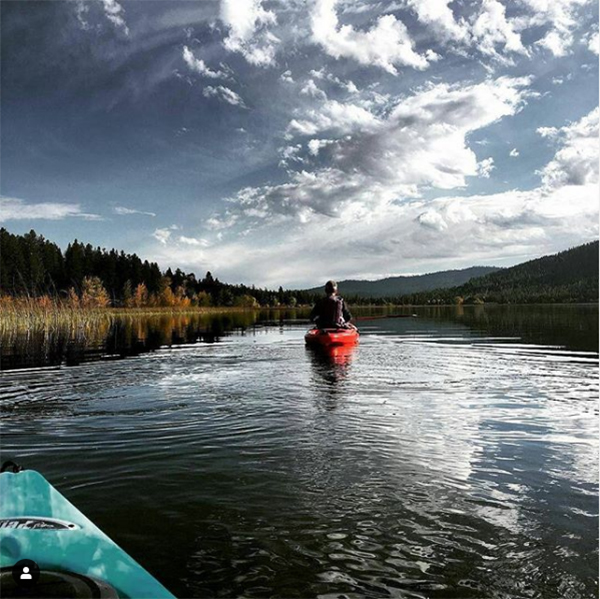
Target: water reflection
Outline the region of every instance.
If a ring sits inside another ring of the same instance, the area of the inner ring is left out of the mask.
[[[45,473],[71,501],[179,596],[248,597],[569,597],[579,599],[597,595],[598,449],[597,354],[573,346],[590,344],[590,336],[570,336],[565,350],[565,327],[593,328],[598,310],[567,306],[542,308],[430,309],[416,317],[363,322],[360,346],[317,353],[304,348],[305,325],[274,313],[255,323],[247,312],[222,324],[193,319],[168,321],[163,326],[123,325],[115,343],[137,343],[147,348],[152,334],[162,346],[188,342],[180,348],[111,363],[99,361],[82,367],[8,372],[0,377],[0,404],[4,413],[1,452]],[[528,340],[539,333],[527,324],[527,312],[541,327],[553,327],[543,332],[546,346]],[[225,336],[238,323],[240,334]]]
[[[12,328],[0,320],[0,369],[5,370],[43,366],[76,365],[87,362],[133,356],[180,344],[215,343],[235,331],[257,333],[276,325],[281,329],[302,323],[299,319],[308,315],[307,309],[287,310],[246,310],[217,313],[180,313],[144,315],[103,316],[84,321],[29,329],[24,327]],[[391,309],[387,308],[360,308],[355,310],[356,315],[369,317],[381,315],[418,313],[418,318],[386,318],[363,322],[363,332],[382,332],[387,335],[397,332],[402,335],[417,333],[432,322],[448,322],[464,331],[465,325],[473,337],[493,337],[544,345],[551,344],[574,350],[598,352],[598,305],[518,306],[491,306],[428,307]],[[320,356],[341,367],[333,370],[340,379],[348,363],[344,348],[337,348],[328,356]]]
[[[357,348],[357,345],[336,345],[328,347],[306,346],[306,352],[309,357],[312,369],[314,382],[314,388],[318,393],[319,398],[324,400],[323,407],[328,410],[333,410],[337,408],[339,400],[343,393],[342,383],[348,378]]]
[[[245,330],[268,318],[282,320],[294,319],[298,316],[294,309],[273,314],[267,311],[233,311],[221,313],[193,313],[150,315],[131,315],[95,318],[83,323],[69,323],[56,327],[41,327],[30,329],[18,329],[0,328],[1,370],[47,366],[74,366],[87,362],[136,356],[165,347],[182,344],[218,342],[234,330]]]

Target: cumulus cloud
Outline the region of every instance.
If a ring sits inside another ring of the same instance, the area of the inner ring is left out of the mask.
[[[560,128],[543,128],[537,129],[541,136],[554,140],[561,145],[553,158],[540,172],[543,184],[547,187],[555,187],[567,185],[583,185],[594,184],[598,182],[599,165],[599,149],[598,145],[599,127],[599,108],[595,109],[580,120],[576,122]]]
[[[232,200],[242,212],[248,209],[267,215],[288,215],[305,222],[313,213],[335,216],[350,212],[358,217],[392,202],[416,196],[425,188],[451,189],[465,186],[467,177],[487,176],[493,167],[493,160],[488,158],[478,163],[476,154],[465,144],[468,134],[518,111],[527,97],[528,79],[499,78],[476,85],[466,86],[437,84],[389,106],[383,117],[358,106],[331,101],[323,104],[320,111],[309,111],[308,118],[292,121],[288,130],[292,133],[310,136],[327,131],[328,162],[315,170],[304,170],[291,174],[290,180],[284,184],[244,189],[242,195]],[[310,140],[308,144],[309,153],[314,156],[322,146],[320,141]],[[333,140],[330,134],[338,134]]]
[[[408,4],[414,11],[421,22],[426,24],[433,28],[443,39],[462,42],[468,40],[468,25],[464,20],[456,21],[450,5],[454,0],[408,0]]]
[[[68,218],[75,217],[87,220],[102,220],[102,217],[96,214],[83,213],[79,204],[52,202],[28,203],[22,199],[7,197],[0,197],[0,222],[15,220],[62,220]]]
[[[592,4],[592,0],[520,0],[511,3],[498,0],[483,0],[479,3],[472,3],[471,7],[463,6],[462,17],[457,19],[451,7],[454,3],[450,0],[405,0],[407,6],[411,8],[419,20],[436,36],[438,41],[446,45],[455,44],[454,49],[474,47],[484,55],[509,64],[514,54],[531,55],[530,49],[525,46],[522,37],[525,33],[530,43],[547,50],[555,56],[566,56],[575,42],[575,33],[581,22],[579,10]],[[587,41],[589,49],[597,54],[597,39],[592,36]],[[506,16],[507,7],[511,8],[511,17]],[[476,9],[468,14],[469,8]],[[402,8],[401,4],[394,8]]]
[[[316,138],[284,148],[291,158],[308,148],[308,157],[318,155],[326,145],[329,163],[310,172],[306,164],[284,184],[242,189],[232,200],[225,214],[212,216],[205,229],[219,232],[218,241],[204,246],[172,237],[167,229],[165,241],[159,245],[161,261],[194,266],[201,248],[203,265],[224,279],[269,285],[314,285],[314,264],[328,262],[332,252],[346,257],[329,275],[335,278],[380,277],[388,274],[464,267],[482,263],[515,262],[557,251],[598,237],[598,108],[575,123],[541,129],[539,134],[557,147],[555,156],[541,172],[540,187],[526,191],[514,190],[486,195],[451,195],[425,201],[418,193],[424,186],[450,190],[462,186],[465,179],[493,166],[493,160],[480,159],[465,145],[470,133],[517,112],[528,97],[528,80],[501,78],[470,86],[437,84],[396,102],[366,125],[338,138]]]
[[[90,26],[86,18],[89,11],[89,7],[84,0],[77,0],[74,5],[75,7],[75,13],[80,26],[84,30],[88,30]]]
[[[129,35],[129,29],[124,18],[124,10],[120,4],[114,0],[101,0],[105,15],[113,24],[127,35]]]
[[[300,91],[300,93],[315,98],[326,100],[327,96],[324,91],[319,88],[315,83],[313,79],[309,79]]]
[[[179,236],[178,241],[183,244],[188,245],[200,247],[207,247],[211,244],[209,241],[203,238],[193,238],[185,236]]]
[[[308,110],[304,117],[290,121],[288,128],[288,133],[311,136],[324,131],[331,131],[340,134],[347,134],[376,124],[380,121],[377,116],[359,104],[340,102],[336,100],[332,100],[323,103],[319,108]]]
[[[505,6],[496,0],[483,0],[480,11],[472,25],[472,34],[479,50],[484,54],[499,58],[503,56],[498,50],[498,45],[504,51],[523,54],[527,53],[520,36],[515,30],[513,23],[507,19]]]
[[[130,32],[124,17],[125,12],[122,6],[115,0],[101,0],[97,3],[104,15],[114,26],[128,36]],[[73,4],[75,8],[75,14],[81,29],[86,30],[90,30],[91,26],[88,20],[90,16],[90,8],[93,4],[85,0],[76,0]]]
[[[600,38],[599,33],[600,32],[596,31],[589,36],[588,43],[588,49],[597,55],[600,53]]]
[[[196,58],[191,50],[186,46],[183,47],[183,58],[188,67],[193,71],[205,77],[213,79],[224,79],[228,78],[228,74],[224,71],[218,70],[213,70],[208,67],[204,61],[204,60]]]
[[[161,244],[166,245],[171,238],[173,231],[174,231],[180,228],[176,225],[171,225],[170,227],[160,228],[155,229],[152,235],[154,238],[158,240]]]
[[[334,278],[363,278],[367,272],[375,279],[392,273],[423,272],[451,268],[461,268],[483,263],[496,265],[500,259],[509,264],[561,250],[598,237],[597,185],[556,188],[547,194],[540,189],[525,192],[513,191],[486,196],[444,197],[430,201],[412,200],[402,205],[392,204],[382,211],[360,219],[346,213],[337,220],[318,215],[309,224],[290,228],[270,220],[244,238],[234,235],[204,250],[202,266],[218,273],[221,279],[271,286],[284,285],[314,286],[315,264],[330,264],[332,254],[345,256],[344,260],[335,262],[329,275]],[[160,259],[165,263],[188,265],[193,268],[198,255],[174,242],[161,247]],[[268,260],[269,270],[263,267]]]
[[[313,139],[308,142],[307,146],[310,154],[314,156],[318,155],[320,150],[335,142],[334,140],[326,139]]]
[[[350,80],[345,81],[331,73],[326,71],[324,67],[320,69],[314,69],[309,72],[310,76],[316,79],[329,82],[334,84],[342,88],[351,94],[356,94],[360,92],[354,82]]]
[[[406,26],[390,14],[379,17],[376,23],[367,31],[359,30],[350,25],[340,25],[336,9],[337,0],[315,0],[311,12],[311,28],[313,41],[318,44],[330,55],[335,58],[350,58],[364,65],[374,65],[394,75],[398,72],[397,67],[406,66],[421,70],[427,68],[430,61],[436,58],[435,54],[423,55],[416,52]]]
[[[483,160],[479,163],[477,167],[477,171],[480,176],[484,178],[489,178],[491,173],[495,168],[494,162],[493,158],[490,157]]]
[[[121,206],[115,206],[113,210],[116,214],[121,215],[132,215],[136,214],[149,216],[156,217],[156,213],[152,212],[142,211]]]
[[[281,74],[280,79],[285,82],[288,83],[294,83],[294,79],[293,79],[291,70],[286,70]]]
[[[434,209],[430,209],[420,214],[417,218],[418,222],[422,225],[433,229],[438,231],[442,231],[448,229],[448,225],[441,214]]]
[[[207,98],[216,98],[234,106],[246,107],[245,106],[243,99],[234,91],[227,87],[219,85],[220,86],[208,86],[203,89],[203,96]]]
[[[548,0],[520,0],[521,4],[529,9],[529,14],[519,19],[519,26],[523,29],[529,29],[544,26],[549,28],[545,30],[544,36],[535,43],[548,50],[555,56],[563,56],[568,53],[574,41],[574,31],[578,24],[577,12],[580,7],[591,4],[590,0],[562,0],[558,1]]]
[[[258,66],[271,66],[275,64],[276,47],[279,41],[277,37],[269,30],[269,26],[276,25],[276,17],[274,12],[265,9],[262,5],[262,0],[221,0],[220,15],[222,20],[229,29],[229,33],[222,43],[228,51],[241,53],[249,63]]]
[[[520,154],[518,150],[519,149],[514,148],[509,152],[509,156],[512,157],[518,157]]]

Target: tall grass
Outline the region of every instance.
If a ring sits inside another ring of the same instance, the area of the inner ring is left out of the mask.
[[[85,305],[75,297],[58,298],[49,296],[27,297],[0,296],[0,333],[34,330],[52,331],[69,329],[83,331],[109,325],[116,319],[159,316],[229,312],[241,308],[221,307],[199,307],[185,306],[126,308],[116,308],[95,305],[89,302]]]
[[[67,300],[61,300],[44,296],[35,298],[2,296],[0,300],[0,332],[23,330],[39,329],[52,330],[70,328],[85,329],[93,325],[101,324],[110,324],[113,317],[109,309],[96,307],[82,307],[74,305]]]

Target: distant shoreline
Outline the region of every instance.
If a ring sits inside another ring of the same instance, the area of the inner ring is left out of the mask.
[[[42,306],[31,304],[26,306],[20,305],[11,306],[11,309],[4,309],[0,311],[0,321],[8,320],[16,316],[25,317],[32,315],[49,317],[60,314],[86,317],[99,316],[140,316],[194,314],[212,314],[233,312],[290,311],[300,311],[309,309],[313,306],[307,304],[292,306],[258,306],[254,307],[234,306],[210,306],[166,307],[162,306],[150,307],[74,307],[54,303],[48,306]],[[452,303],[436,304],[348,304],[352,309],[358,312],[369,310],[375,310],[383,312],[395,310],[408,310],[416,308],[467,308],[491,306],[511,306],[515,307],[538,306],[600,305],[600,302],[546,302],[512,303],[488,302],[478,304],[472,303],[456,304]]]

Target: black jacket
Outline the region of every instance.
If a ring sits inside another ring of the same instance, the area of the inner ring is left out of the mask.
[[[313,308],[310,315],[310,320],[315,321],[318,328],[333,328],[342,327],[351,320],[352,316],[347,308],[343,299],[336,295],[330,295],[318,301]]]

